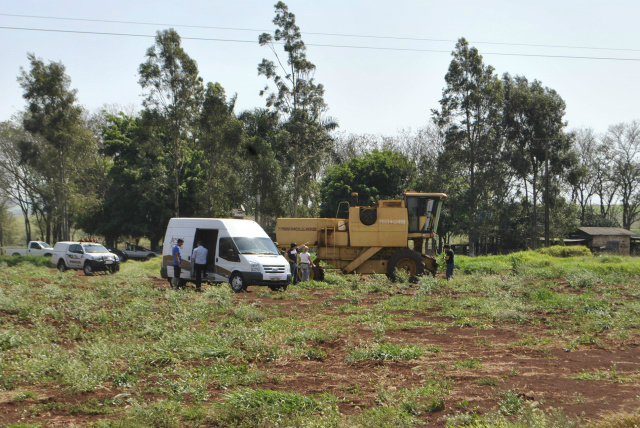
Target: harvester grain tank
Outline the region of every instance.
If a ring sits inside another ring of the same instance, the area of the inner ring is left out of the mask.
[[[412,279],[426,272],[435,275],[438,266],[433,246],[442,204],[448,195],[441,193],[429,193],[405,192],[404,199],[390,200],[380,200],[376,206],[359,206],[355,203],[342,202],[339,211],[343,204],[348,205],[348,215],[344,218],[278,218],[276,228],[276,240],[282,249],[288,249],[291,242],[306,242],[317,249],[317,258],[345,273],[380,273],[393,277],[396,269],[404,269]],[[312,274],[313,279],[322,280],[325,273],[320,269],[316,269]]]

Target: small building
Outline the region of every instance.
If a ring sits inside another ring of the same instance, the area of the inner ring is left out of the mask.
[[[578,240],[583,241],[584,245],[591,249],[594,252],[609,252],[627,255],[631,254],[631,247],[632,237],[636,236],[634,233],[622,228],[604,227],[580,227],[570,236],[574,242]]]

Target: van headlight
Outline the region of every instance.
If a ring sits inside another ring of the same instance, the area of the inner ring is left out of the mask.
[[[251,272],[260,272],[260,265],[259,263],[251,262],[250,264],[251,268]]]

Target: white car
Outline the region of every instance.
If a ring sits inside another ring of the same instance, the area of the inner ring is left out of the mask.
[[[105,271],[111,273],[119,272],[120,262],[118,256],[110,252],[102,244],[87,242],[71,242],[63,241],[55,244],[51,258],[51,262],[62,272],[68,269],[83,270],[86,275],[91,275],[97,271]]]

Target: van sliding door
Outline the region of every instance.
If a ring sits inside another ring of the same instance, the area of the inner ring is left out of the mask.
[[[196,229],[193,248],[196,249],[198,241],[202,241],[204,247],[208,250],[206,271],[207,277],[202,279],[213,279],[213,275],[215,271],[215,256],[218,237],[218,229]],[[192,277],[195,277],[195,269],[192,272]],[[196,262],[192,260],[192,267]]]

